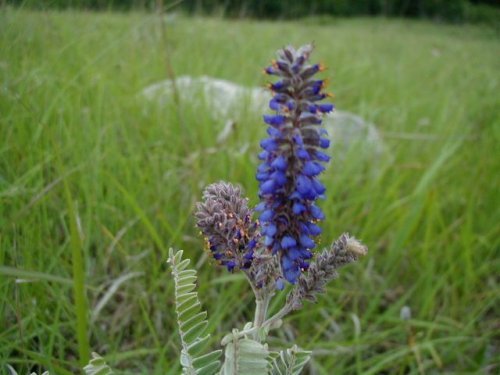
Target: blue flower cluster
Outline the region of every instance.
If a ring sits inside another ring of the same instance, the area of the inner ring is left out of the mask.
[[[335,109],[333,104],[322,104],[318,102],[329,96],[323,90],[326,81],[313,78],[316,73],[324,70],[321,64],[308,64],[309,56],[313,49],[312,45],[306,45],[296,50],[290,46],[278,51],[278,59],[264,70],[267,74],[279,77],[278,81],[269,85],[274,95],[268,106],[276,113],[264,116],[264,121],[268,126],[268,137],[261,142],[262,151],[258,156],[263,162],[259,167],[256,177],[259,182],[259,195],[261,202],[255,209],[260,211],[261,233],[264,237],[264,246],[279,257],[283,275],[288,282],[295,283],[303,270],[307,270],[315,243],[314,237],[320,234],[321,230],[316,223],[324,218],[323,212],[314,202],[324,196],[325,188],[317,178],[324,169],[323,163],[329,161],[329,156],[321,150],[329,147],[329,140],[324,137],[326,130],[321,127],[322,115]]]

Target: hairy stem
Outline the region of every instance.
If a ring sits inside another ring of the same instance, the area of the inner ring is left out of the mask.
[[[266,321],[267,313],[270,301],[275,293],[270,293],[264,288],[259,289],[255,286],[253,281],[250,275],[246,271],[245,274],[254,294],[256,303],[255,313],[253,325],[251,329],[251,333],[254,339],[260,342],[258,335],[260,329],[265,321]]]
[[[252,335],[252,337],[260,342],[258,335],[260,328],[268,328],[272,327],[272,325],[292,311],[292,309],[287,306],[283,307],[280,311],[268,319],[265,319],[265,314],[267,314],[267,308],[269,304],[271,298],[268,299],[265,305],[266,307],[266,311],[264,315],[264,320],[259,323],[254,322],[252,328],[238,332],[237,337],[242,337],[248,335]],[[259,308],[263,309],[265,307],[260,307],[257,304],[256,309],[256,319],[259,314],[258,312]],[[264,305],[263,301],[260,302]]]
[[[253,333],[254,339],[260,342],[258,335],[259,331],[263,324],[266,318],[267,314],[268,307],[270,302],[271,297],[266,295],[260,298],[256,298],[256,307],[253,327],[255,328],[255,332]]]
[[[285,305],[280,311],[262,323],[262,326],[266,327],[270,326],[277,321],[281,319],[293,310],[287,305]]]

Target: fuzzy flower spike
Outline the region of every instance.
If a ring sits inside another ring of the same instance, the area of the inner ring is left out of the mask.
[[[205,189],[202,202],[197,203],[195,216],[197,221],[197,226],[205,237],[207,247],[213,257],[220,265],[225,265],[230,272],[236,269],[249,269],[254,257],[254,249],[258,241],[257,224],[251,219],[253,212],[248,207],[248,199],[242,197],[240,187],[222,181],[210,185]]]
[[[258,156],[263,162],[259,167],[256,177],[259,182],[259,195],[261,202],[255,209],[261,211],[260,218],[265,246],[279,257],[281,266],[285,279],[292,284],[296,282],[302,271],[307,270],[315,243],[314,238],[321,233],[321,229],[317,226],[317,222],[324,219],[324,213],[314,202],[325,195],[325,187],[318,181],[318,175],[326,168],[322,165],[330,159],[322,150],[328,148],[330,141],[323,137],[327,133],[321,126],[323,114],[334,110],[333,104],[318,103],[330,95],[323,92],[325,81],[320,79],[314,79],[315,74],[323,70],[322,65],[307,63],[314,46],[308,44],[296,50],[290,46],[278,51],[277,58],[265,71],[269,75],[277,76],[279,80],[268,85],[274,95],[269,104],[270,108],[276,112],[272,115],[264,115],[264,122],[269,125],[267,132],[269,136],[261,142],[262,151]]]

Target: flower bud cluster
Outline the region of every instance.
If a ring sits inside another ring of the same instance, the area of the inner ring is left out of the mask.
[[[322,251],[311,264],[308,273],[300,276],[297,285],[287,296],[287,306],[292,310],[300,309],[304,300],[316,302],[316,295],[325,292],[326,285],[332,280],[338,277],[337,269],[345,265],[357,261],[360,256],[366,255],[368,249],[360,241],[346,233],[344,233],[332,244],[330,248]]]
[[[210,185],[204,190],[202,202],[197,203],[195,215],[198,227],[206,239],[207,247],[215,260],[220,264],[226,266],[229,271],[236,269],[247,269],[251,266],[259,236],[257,229],[257,223],[252,220],[252,211],[248,206],[248,199],[241,196],[241,188],[226,182],[219,182]]]

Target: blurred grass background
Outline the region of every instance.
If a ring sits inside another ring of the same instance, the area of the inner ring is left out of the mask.
[[[339,19],[319,17],[279,22],[170,15],[165,17],[166,43],[157,15],[140,12],[39,11],[2,7],[0,17],[0,365],[10,363],[20,374],[47,369],[54,374],[76,373],[79,361],[78,330],[86,329],[91,349],[105,355],[111,365],[124,373],[177,374],[179,350],[172,299],[172,283],[165,263],[168,247],[183,248],[200,270],[200,296],[208,311],[216,345],[225,332],[248,321],[253,313],[252,294],[242,278],[226,284],[227,273],[214,267],[203,255],[203,243],[193,226],[192,209],[206,184],[222,179],[241,184],[254,204],[258,187],[254,177],[259,140],[266,134],[260,114],[244,110],[235,115],[239,129],[225,146],[209,153],[223,125],[210,115],[211,108],[193,109],[199,97],[178,104],[148,102],[139,94],[144,87],[166,78],[166,55],[177,75],[207,75],[230,80],[246,86],[264,85],[267,78],[260,74],[278,48],[289,43],[298,45],[314,40],[317,48],[313,59],[325,62],[338,109],[352,111],[377,124],[391,155],[375,161],[367,159],[361,142],[344,158],[334,158],[323,178],[329,196],[321,204],[327,216],[322,242],[326,245],[347,230],[370,246],[369,256],[344,270],[319,303],[292,315],[270,344],[279,345],[294,341],[314,353],[309,374],[494,373],[498,371],[500,202],[499,34],[493,27],[465,25],[446,25],[397,19]],[[74,285],[83,287],[89,302],[74,299]],[[404,306],[411,308],[412,320],[403,321],[399,313]],[[271,308],[278,309],[279,297]]]

